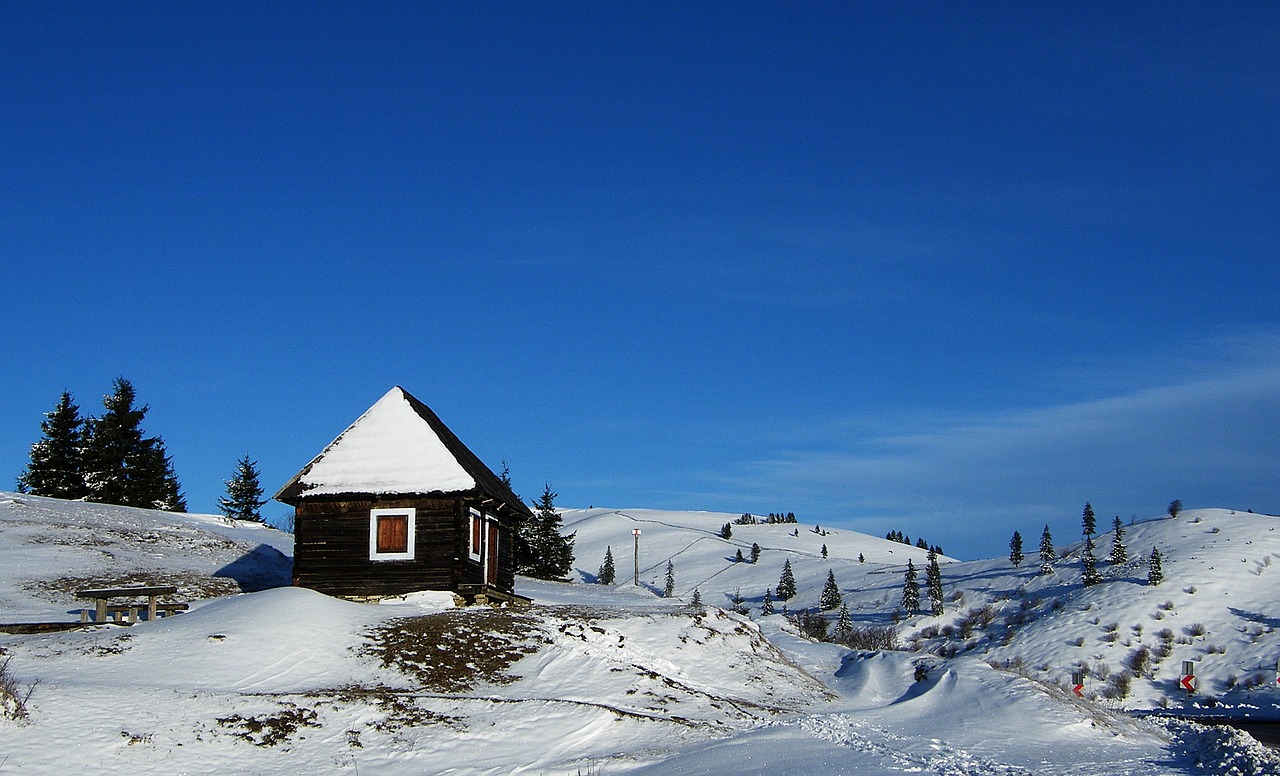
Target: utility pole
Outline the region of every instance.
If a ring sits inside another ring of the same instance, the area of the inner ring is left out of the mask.
[[[638,529],[633,529],[634,545],[634,585],[639,587],[639,563],[638,559],[639,555],[639,538],[642,530]]]

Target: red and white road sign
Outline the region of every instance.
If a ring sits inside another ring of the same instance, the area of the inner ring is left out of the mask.
[[[1195,691],[1195,675],[1187,675],[1182,677],[1180,684],[1189,694]]]
[[[1083,697],[1084,684],[1075,684],[1072,689],[1075,694],[1080,697]]]

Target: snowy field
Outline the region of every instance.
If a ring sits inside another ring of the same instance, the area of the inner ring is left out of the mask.
[[[159,621],[49,634],[0,635],[1,657],[20,692],[32,688],[23,719],[0,718],[0,774],[88,773],[171,774],[614,774],[1077,774],[1280,773],[1280,758],[1241,735],[1183,723],[1137,719],[1125,709],[1156,709],[1182,699],[1171,688],[1183,660],[1196,662],[1202,701],[1259,715],[1276,714],[1275,665],[1280,649],[1271,559],[1280,560],[1277,518],[1208,509],[1126,527],[1131,556],[1145,559],[1153,545],[1165,553],[1165,583],[1148,588],[1141,562],[1101,569],[1105,583],[1083,590],[1074,546],[1052,575],[1040,576],[1032,558],[1015,570],[1006,559],[943,563],[947,612],[896,622],[900,642],[917,651],[860,652],[804,639],[781,616],[761,617],[759,600],[789,558],[800,590],[788,607],[813,606],[830,569],[858,624],[892,625],[907,557],[923,567],[924,550],[847,531],[788,525],[737,526],[727,542],[717,532],[736,515],[625,510],[565,511],[566,531],[577,531],[577,579],[569,584],[520,579],[519,590],[537,602],[526,610],[454,609],[446,595],[420,594],[376,605],[352,603],[287,586],[289,535],[208,516],[182,515],[0,493],[0,622],[75,619],[77,586],[158,578],[181,587],[192,611]],[[1108,682],[1142,645],[1163,655],[1143,666],[1123,698],[1102,697]],[[590,584],[608,546],[614,551],[618,585]],[[1074,697],[1065,686],[1078,663],[1090,671],[1086,697]],[[632,585],[632,528],[641,528],[640,587]],[[722,610],[736,588],[753,611],[751,618]],[[677,599],[659,598],[669,558],[675,570]],[[757,564],[733,562],[755,542],[762,550]],[[708,607],[687,605],[695,586]]]

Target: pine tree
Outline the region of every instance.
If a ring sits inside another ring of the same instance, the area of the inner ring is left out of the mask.
[[[260,484],[257,464],[246,455],[238,461],[233,477],[225,482],[226,496],[219,499],[218,504],[219,510],[227,517],[233,519],[262,522],[261,507],[269,501],[263,497],[264,491]]]
[[[558,493],[552,492],[548,483],[536,505],[533,517],[524,521],[521,528],[525,553],[520,556],[520,572],[530,576],[546,579],[562,579],[568,573],[573,561],[573,546],[577,533],[561,536],[562,519],[553,502]]]
[[[1149,561],[1149,569],[1147,583],[1152,586],[1157,586],[1163,582],[1162,559],[1161,555],[1154,546]]]
[[[1092,535],[1088,535],[1086,539],[1085,547],[1083,551],[1082,562],[1082,579],[1083,585],[1087,587],[1099,584],[1102,579],[1096,568],[1096,561],[1094,557],[1094,551],[1095,549]]]
[[[853,632],[852,619],[847,604],[842,602],[840,608],[835,627],[832,633],[832,640],[839,643],[848,643],[852,638]]]
[[[1182,503],[1179,499],[1175,499],[1168,505],[1167,511],[1171,518],[1176,519],[1181,511],[1182,509]]]
[[[663,596],[667,598],[675,597],[675,575],[673,562],[669,559],[666,569],[666,571]]]
[[[796,594],[796,582],[789,559],[787,559],[784,564],[777,587],[777,595],[779,599],[785,601],[793,598]]]
[[[762,614],[766,616],[771,615],[775,613],[771,592],[769,588],[766,588],[762,602]]]
[[[727,540],[732,537],[732,527],[731,523],[725,523],[722,527],[719,534],[721,538]]]
[[[1045,575],[1053,573],[1053,564],[1056,559],[1056,554],[1048,525],[1046,524],[1043,530],[1039,553],[1040,559],[1040,573]]]
[[[1113,541],[1111,550],[1109,560],[1112,565],[1118,565],[1127,562],[1127,549],[1123,541],[1124,533],[1121,521],[1118,515],[1114,517],[1113,528]]]
[[[43,438],[31,446],[29,464],[17,480],[18,492],[63,499],[81,499],[89,494],[84,480],[83,461],[84,423],[70,393],[64,391],[57,405],[41,423]]]
[[[1015,530],[1010,543],[1010,558],[1011,564],[1015,567],[1019,567],[1024,558],[1023,551],[1023,541],[1019,532]]]
[[[910,558],[904,580],[902,606],[908,617],[918,613],[920,608],[920,590],[917,578],[917,572]]]
[[[1090,536],[1096,532],[1096,521],[1094,512],[1091,504],[1087,502],[1083,510],[1082,519],[1083,535]]]
[[[733,595],[730,597],[731,605],[730,611],[740,614],[749,614],[749,608],[745,605],[745,600],[741,594],[739,588],[735,588]]]
[[[927,590],[931,605],[931,613],[935,616],[940,616],[944,610],[944,595],[942,579],[937,553],[931,549],[928,556],[929,564],[926,572]]]
[[[695,588],[690,602],[692,606],[702,606],[703,603],[699,589]]]
[[[761,553],[761,549],[758,543],[753,543],[751,547],[750,556],[750,562],[753,564],[757,564]]]
[[[741,563],[745,561],[745,558],[740,548],[738,548],[734,560],[735,563]]]
[[[616,574],[613,557],[611,551],[611,546],[607,546],[606,554],[598,572],[597,579],[598,584],[605,585],[611,585],[615,583]]]
[[[842,604],[842,597],[832,570],[829,570],[828,576],[820,597],[819,605],[821,610],[829,610],[834,609]]]
[[[865,558],[864,554],[860,552],[858,557],[859,563],[863,563],[865,562]]]
[[[821,547],[821,556],[824,560],[828,558],[828,548],[824,543]]]

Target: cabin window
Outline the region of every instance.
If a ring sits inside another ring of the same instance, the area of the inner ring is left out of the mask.
[[[469,531],[469,553],[472,560],[481,560],[483,549],[483,530],[484,522],[482,514],[478,511],[470,508],[469,513],[470,518]]]
[[[370,510],[369,556],[371,560],[412,560],[414,556],[415,532],[415,510],[411,508]]]

